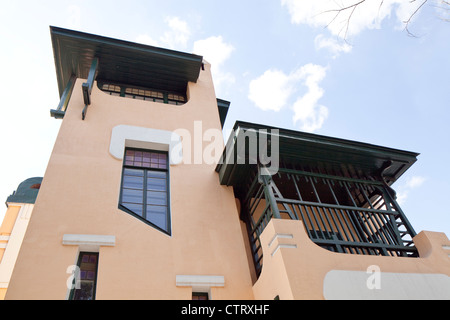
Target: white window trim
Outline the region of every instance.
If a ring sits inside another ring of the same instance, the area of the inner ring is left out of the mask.
[[[109,153],[118,160],[123,160],[123,158],[125,147],[129,147],[163,151],[167,151],[169,155],[169,162],[172,166],[179,164],[183,161],[181,136],[172,131],[125,125],[118,125],[113,128],[111,137]]]
[[[176,275],[176,286],[181,287],[192,287],[192,293],[196,292],[200,293],[204,292],[208,293],[208,298],[212,300],[211,291],[211,287],[225,287],[225,281],[224,276],[200,275]]]
[[[116,242],[116,237],[112,235],[100,235],[78,234],[64,234],[62,242],[63,245],[74,246],[79,246],[79,251],[98,252],[101,246],[114,247]]]

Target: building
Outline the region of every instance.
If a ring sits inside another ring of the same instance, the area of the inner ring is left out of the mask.
[[[62,122],[6,294],[6,299],[334,299],[418,298],[450,299],[450,242],[444,233],[424,232],[417,234],[396,201],[392,185],[417,159],[417,153],[245,122],[236,122],[233,133],[225,146],[221,131],[230,103],[216,97],[209,64],[200,56],[59,28],[50,27],[61,103],[49,113]]]
[[[0,228],[0,300],[4,299],[19,251],[33,211],[34,203],[35,203],[42,179],[39,177],[34,177],[26,180],[22,182],[14,193],[7,198],[6,202],[7,210]]]

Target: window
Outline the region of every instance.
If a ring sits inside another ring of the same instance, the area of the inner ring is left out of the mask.
[[[193,292],[192,295],[192,300],[208,300],[209,296],[208,298],[208,293],[204,292]]]
[[[99,84],[99,88],[103,91],[111,95],[125,97],[129,98],[142,100],[162,103],[176,105],[180,105],[185,104],[187,100],[186,95],[178,93],[173,93],[165,92],[153,89],[132,87],[123,85],[116,85],[107,83]]]
[[[96,283],[97,279],[98,259],[99,255],[98,253],[84,252],[80,252],[78,261],[77,266],[79,269],[74,279],[75,283],[74,288],[71,292],[69,298],[71,300],[95,300]]]
[[[170,234],[170,217],[168,184],[169,180],[168,169],[168,156],[167,152],[141,150],[135,149],[126,149],[125,153],[123,169],[121,191],[119,207],[164,232]]]

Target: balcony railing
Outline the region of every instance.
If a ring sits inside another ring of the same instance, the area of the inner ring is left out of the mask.
[[[395,193],[385,182],[372,179],[358,179],[311,172],[286,169],[280,169],[278,174],[272,177],[257,174],[249,188],[244,204],[248,229],[256,271],[259,276],[262,266],[262,251],[259,238],[271,218],[302,220],[306,232],[311,240],[316,244],[328,250],[339,253],[404,257],[417,257],[417,251],[412,240],[416,234],[395,199]]]

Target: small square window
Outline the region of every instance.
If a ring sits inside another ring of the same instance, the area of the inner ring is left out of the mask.
[[[209,300],[208,293],[204,292],[193,292],[192,295],[192,300]]]

